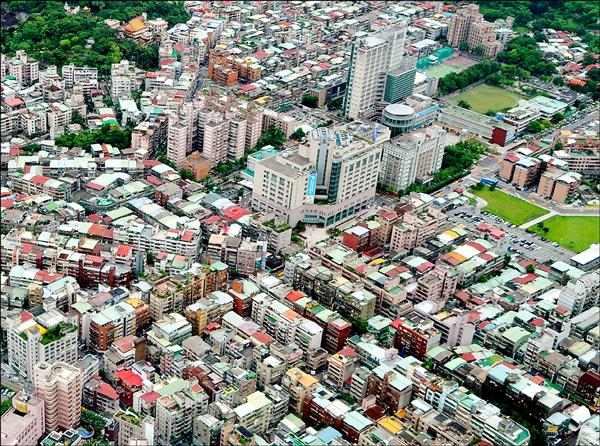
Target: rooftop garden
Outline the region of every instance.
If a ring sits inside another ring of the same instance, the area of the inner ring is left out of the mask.
[[[290,229],[290,226],[286,223],[281,224],[276,226],[275,223],[274,219],[262,223],[266,226],[271,228],[275,230],[275,232],[280,233]]]
[[[139,426],[140,422],[140,417],[134,412],[130,409],[126,412],[119,413],[119,417],[125,421],[132,424],[136,426]]]
[[[51,343],[60,339],[68,333],[77,331],[77,327],[74,325],[69,323],[59,322],[58,324],[50,328],[43,336],[40,341],[42,345],[46,345]]]

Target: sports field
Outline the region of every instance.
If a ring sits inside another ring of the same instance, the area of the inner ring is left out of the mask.
[[[528,229],[528,231],[537,233],[544,238],[558,243],[565,248],[578,253],[587,249],[591,244],[600,242],[600,217],[588,216],[554,216],[542,222],[545,228],[549,228],[546,233],[544,229],[534,225]]]
[[[471,189],[470,192],[484,199],[488,204],[483,209],[503,219],[516,225],[521,225],[529,221],[548,213],[548,211],[527,202],[521,199],[497,190],[491,191],[487,188],[480,190]]]
[[[520,94],[487,84],[480,84],[468,90],[467,90],[448,100],[449,103],[456,105],[459,101],[464,100],[471,106],[471,110],[481,113],[485,113],[489,111],[497,112],[506,108],[511,108],[517,105],[519,100],[525,97]]]
[[[439,64],[431,66],[431,67],[425,70],[425,72],[428,76],[433,77],[440,78],[448,74],[453,72],[458,73],[469,67],[478,63],[477,61],[463,55],[458,55],[450,58]]]

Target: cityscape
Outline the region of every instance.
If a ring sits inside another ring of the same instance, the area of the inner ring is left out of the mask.
[[[389,1],[9,0],[1,2],[0,77],[0,268],[1,446],[600,446],[600,3],[576,0],[486,1]]]

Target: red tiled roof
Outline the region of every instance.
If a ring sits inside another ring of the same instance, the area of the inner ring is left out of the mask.
[[[344,348],[338,352],[341,356],[352,356],[352,357],[356,356],[356,352],[354,349],[347,347],[345,348]]]
[[[239,89],[239,91],[244,92],[248,92],[253,90],[257,88],[254,84],[246,84],[248,85],[241,86]]]
[[[483,253],[478,256],[484,260],[488,261],[488,262],[494,259],[494,257],[489,253]]]
[[[100,185],[97,184],[90,181],[90,182],[87,183],[86,186],[87,187],[91,189],[97,190],[99,191],[104,189],[104,186]]]
[[[487,250],[485,247],[478,243],[471,241],[473,242],[469,242],[468,245],[476,249],[482,253],[486,252]]]
[[[520,157],[519,158],[516,154],[509,152],[504,157],[504,159],[512,162],[516,162],[519,161]]]
[[[130,350],[134,347],[134,340],[137,338],[133,335],[129,335],[122,338],[118,340],[113,342],[114,345],[121,350],[121,351],[126,352]]]
[[[557,306],[556,308],[555,306],[555,311],[561,314],[564,314],[569,312],[569,309],[563,306]]]
[[[30,181],[33,183],[41,185],[47,182],[50,178],[48,177],[43,176],[39,175],[36,175],[32,177]]]
[[[423,272],[435,266],[430,262],[426,261],[421,264],[416,268],[419,272]]]
[[[22,99],[18,98],[13,98],[11,99],[7,99],[4,101],[6,105],[10,106],[8,107],[13,107],[21,105],[25,104],[24,103],[24,101]]]
[[[546,380],[542,377],[538,375],[537,376],[533,376],[529,379],[534,383],[540,385],[544,383],[545,381]]]
[[[156,186],[158,186],[162,185],[162,183],[159,179],[152,175],[146,177],[146,181],[147,181]]]
[[[116,255],[122,257],[126,257],[130,255],[132,253],[133,249],[131,246],[122,244],[118,246],[116,253]]]
[[[478,319],[481,314],[481,313],[477,311],[473,311],[468,314],[468,322],[471,323]]]
[[[513,282],[519,284],[524,285],[536,279],[537,277],[538,276],[533,273],[528,273],[524,275],[513,279]]]
[[[118,399],[119,395],[111,385],[105,382],[104,382],[99,385],[97,392],[109,398],[114,399]]]
[[[273,342],[274,340],[271,336],[263,332],[259,331],[251,335],[254,338],[261,343],[265,344],[269,344]]]
[[[531,325],[535,327],[538,327],[544,325],[545,321],[543,318],[538,318],[540,317],[536,318],[530,322],[530,326]]]
[[[89,214],[91,215],[87,216],[88,221],[95,223],[99,223],[103,222],[103,219],[97,214]]]
[[[238,206],[231,206],[227,208],[222,212],[226,215],[226,216],[235,220],[239,220],[242,216],[250,215],[252,212]]]
[[[476,359],[472,352],[468,352],[461,355],[461,357],[462,359],[468,362],[474,361]]]
[[[185,230],[182,235],[181,238],[182,241],[190,242],[193,238],[193,232],[186,230]]]
[[[160,394],[153,390],[151,391],[146,393],[140,397],[146,404],[151,404],[155,402],[159,397],[160,399]]]
[[[306,296],[305,295],[303,292],[294,290],[294,291],[289,292],[286,297],[289,301],[294,302]]]
[[[115,377],[117,380],[121,380],[126,383],[130,387],[141,387],[143,381],[142,377],[132,371],[133,370],[127,369],[129,370],[120,370],[115,373]]]
[[[219,324],[216,322],[212,322],[208,324],[207,324],[205,329],[209,331],[212,331],[217,329],[220,328],[220,324]]]
[[[584,87],[587,83],[586,81],[581,79],[576,78],[572,78],[574,79],[569,80],[568,84],[573,85]]]

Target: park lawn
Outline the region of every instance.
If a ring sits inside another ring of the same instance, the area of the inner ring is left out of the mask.
[[[548,211],[527,202],[521,199],[497,190],[490,191],[487,187],[481,190],[475,190],[471,189],[470,192],[484,199],[488,204],[482,209],[516,225],[520,225],[546,214]]]
[[[484,83],[476,86],[459,94],[448,101],[452,104],[456,105],[459,101],[464,100],[471,106],[471,110],[484,114],[489,111],[497,112],[507,108],[511,108],[518,105],[518,100],[525,97],[517,93]]]
[[[555,216],[543,221],[544,226],[550,230],[546,233],[535,225],[527,230],[537,233],[544,238],[558,243],[565,248],[578,253],[587,249],[591,244],[600,242],[600,217],[588,216]]]

